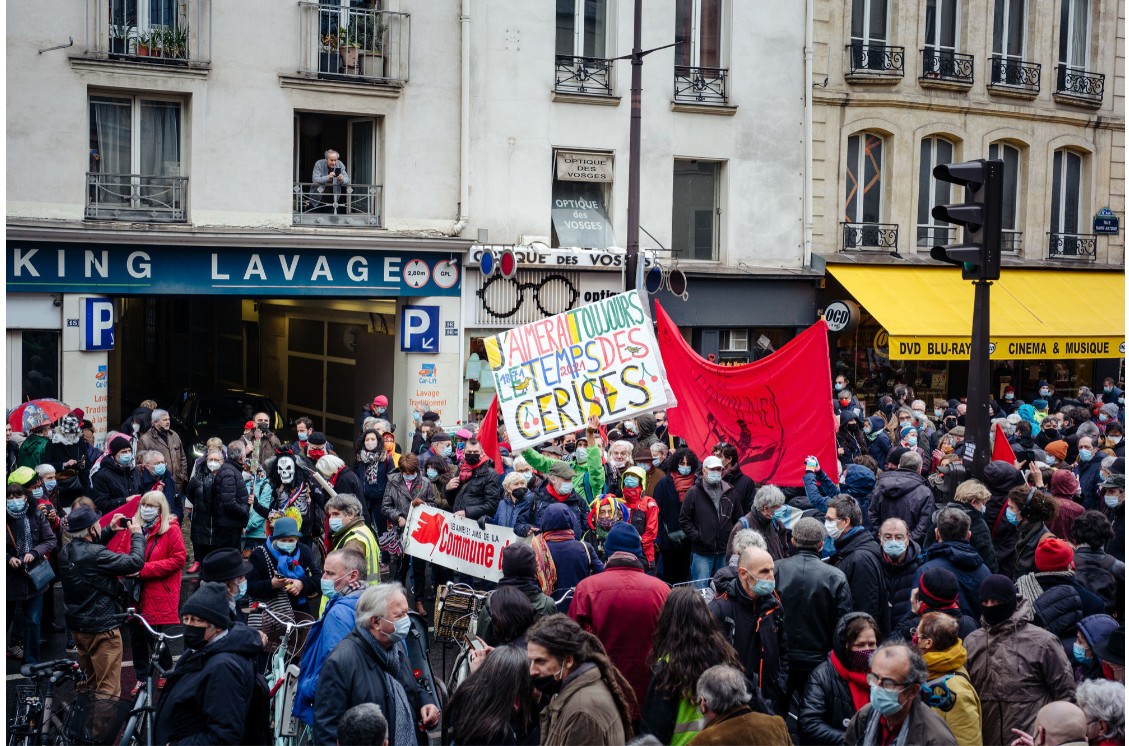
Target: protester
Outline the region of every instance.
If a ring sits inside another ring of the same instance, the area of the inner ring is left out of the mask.
[[[1125,562],[1125,477],[1124,473],[1110,475],[1099,486],[1101,492],[1106,514],[1113,529],[1113,536],[1107,545],[1106,551],[1120,561]]]
[[[1076,691],[1076,702],[1083,712],[1087,723],[1086,737],[1089,743],[1095,746],[1125,746],[1125,686],[1117,682],[1101,680],[1081,682]]]
[[[365,522],[362,505],[357,495],[346,493],[339,493],[334,497],[329,499],[325,505],[330,552],[345,549],[356,552],[365,558],[367,583],[372,586],[380,581],[380,549],[376,536]],[[417,592],[422,593],[422,582]]]
[[[585,578],[604,571],[605,566],[596,553],[588,544],[577,540],[573,526],[573,509],[567,505],[559,503],[550,506],[542,513],[539,537],[543,539],[555,570],[556,578],[552,588],[552,597],[559,602],[568,590],[574,588]],[[561,611],[567,613],[569,600],[561,605]]]
[[[874,617],[884,634],[890,629],[890,615],[888,591],[882,566],[881,550],[874,538],[862,525],[862,513],[857,501],[846,495],[840,495],[829,502],[824,523],[825,531],[833,541],[834,554],[830,562],[842,571],[847,578],[852,595],[852,606],[855,611],[864,611]]]
[[[528,658],[523,648],[505,645],[488,651],[479,665],[472,664],[472,672],[454,691],[445,715],[445,731],[449,733],[448,743],[454,746],[477,746],[481,744],[534,744],[538,742],[539,725],[533,699],[533,689]]]
[[[515,533],[523,537],[538,533],[546,510],[555,505],[562,505],[570,509],[569,518],[577,540],[583,535],[580,529],[587,514],[587,503],[584,491],[575,489],[578,474],[582,479],[587,472],[577,472],[566,462],[552,460],[538,454],[534,455],[527,453],[527,458],[534,459],[528,463],[550,464],[544,473],[546,477],[540,486],[519,510],[515,519]],[[588,457],[585,449],[584,456],[590,460],[597,457]]]
[[[984,578],[991,574],[980,556],[970,543],[971,533],[971,519],[963,509],[946,507],[936,514],[933,531],[936,542],[924,554],[922,563],[914,579],[915,586],[923,573],[930,569],[941,568],[950,571],[959,583],[959,606],[966,613],[975,618],[979,616],[979,588]]]
[[[500,479],[490,458],[484,458],[483,445],[476,439],[472,438],[466,441],[463,453],[463,462],[459,469],[458,475],[450,480],[445,487],[447,499],[455,515],[477,520],[482,517],[491,517],[496,512],[501,493]]]
[[[171,418],[168,411],[159,408],[152,411],[151,418],[152,427],[139,437],[138,446],[140,450],[157,452],[162,455],[178,491],[183,490],[189,477],[184,447],[178,434],[171,429]],[[170,502],[170,507],[175,503]]]
[[[666,476],[656,486],[654,496],[660,511],[660,525],[659,542],[663,579],[671,584],[690,580],[691,545],[686,533],[680,526],[681,511],[685,495],[695,483],[699,469],[698,458],[689,448],[679,448],[670,457],[671,467]]]
[[[1086,734],[1088,730],[1086,715],[1079,707],[1069,702],[1051,702],[1041,707],[1029,732],[1019,729],[1013,731],[1018,737],[1011,743],[1027,746],[1037,743],[1041,746],[1079,746],[1086,743]]]
[[[992,539],[991,529],[985,519],[985,513],[992,494],[979,480],[967,479],[956,487],[950,502],[944,505],[941,509],[954,508],[961,510],[969,517],[971,534],[969,542],[991,574],[998,570],[998,563]],[[933,514],[932,523],[926,535],[923,547],[928,551],[937,540],[935,531],[938,512]]]
[[[655,544],[659,530],[659,509],[655,500],[645,494],[647,486],[646,470],[638,466],[631,466],[624,471],[621,481],[621,492],[624,505],[629,509],[628,520],[640,537],[644,555],[645,570],[653,575],[656,561]]]
[[[740,505],[732,485],[722,480],[723,463],[717,456],[708,456],[702,464],[702,479],[688,489],[682,501],[679,525],[688,538],[691,549],[691,578],[696,581],[707,580],[726,563],[726,547],[730,535],[741,517]]]
[[[839,618],[832,641],[832,652],[812,673],[805,690],[798,723],[800,743],[815,746],[836,746],[843,743],[847,724],[857,711],[869,702],[869,687],[867,680],[871,658],[881,639],[881,634],[875,618],[863,612],[851,612]]]
[[[1016,559],[1015,549],[1018,538],[1017,524],[1012,524],[1007,517],[1008,495],[1012,489],[1026,485],[1026,481],[1022,473],[1011,463],[995,460],[985,466],[982,478],[984,486],[990,491],[991,497],[985,511],[985,520],[992,532],[992,539],[996,555],[999,574],[1014,576]]]
[[[108,456],[102,460],[100,468],[91,477],[91,496],[100,512],[109,513],[126,503],[128,497],[138,493],[139,485],[138,476],[132,468],[134,461],[133,445],[129,438],[120,435],[108,440],[107,450]]]
[[[23,646],[8,644],[8,655],[29,664],[39,663],[42,614],[45,594],[53,590],[50,584],[38,589],[28,573],[34,569],[44,573],[49,566],[48,555],[54,552],[59,540],[44,514],[31,500],[27,491],[18,484],[10,483],[7,488],[6,507],[6,548],[7,564],[6,583],[7,619],[9,624],[22,629]]]
[[[524,475],[516,471],[510,471],[502,480],[502,491],[497,510],[488,522],[493,525],[511,528],[515,528],[518,515],[523,509],[528,510],[528,503],[532,498]]]
[[[361,703],[351,708],[342,715],[337,725],[337,746],[389,746],[388,736],[388,723],[380,707],[372,703]]]
[[[789,510],[785,506],[785,497],[779,488],[773,485],[765,485],[756,490],[751,507],[747,514],[741,517],[729,536],[730,546],[736,532],[743,529],[755,529],[764,539],[769,553],[776,562],[789,556],[789,547],[786,530],[783,520]],[[727,555],[731,553],[731,545],[727,550]]]
[[[619,522],[627,522],[629,515],[629,511],[621,499],[610,493],[598,498],[593,504],[587,516],[587,529],[582,536],[582,540],[590,546],[605,563],[607,558],[604,544],[609,531]]]
[[[901,456],[896,470],[885,472],[879,476],[870,497],[870,522],[878,527],[887,519],[893,517],[902,519],[910,529],[910,537],[919,543],[924,538],[934,503],[927,481],[921,475],[922,463],[920,455],[912,451]]]
[[[958,603],[960,586],[956,575],[944,568],[935,566],[927,569],[917,579],[917,584],[911,592],[909,612],[895,626],[889,638],[911,641],[912,633],[919,625],[921,617],[930,612],[936,612],[951,617],[958,625],[959,635],[962,639],[980,627],[977,620],[965,612]]]
[[[910,530],[905,521],[899,518],[887,518],[879,527],[877,538],[882,551],[881,556],[891,608],[891,621],[895,622],[905,616],[909,608],[910,593],[915,586],[915,575],[922,561],[920,544],[910,537]]]
[[[695,746],[722,746],[736,743],[757,746],[770,746],[789,743],[789,735],[783,718],[754,712],[748,705],[751,698],[745,677],[740,670],[730,665],[716,665],[706,670],[698,679],[697,686],[699,708],[706,722],[701,732],[689,742]]]
[[[912,642],[921,653],[928,670],[928,679],[925,694],[932,695],[931,707],[943,719],[961,746],[978,746],[983,743],[981,708],[980,700],[964,664],[968,655],[961,640],[958,622],[950,616],[936,612],[930,612],[921,617],[920,625],[914,630]]]
[[[543,593],[536,579],[536,559],[533,551],[527,544],[513,543],[502,549],[502,578],[499,582],[499,588],[491,594],[479,614],[478,625],[478,635],[489,645],[511,644],[523,636],[530,625],[538,618],[558,613],[558,608],[552,598]],[[504,589],[518,591],[529,601],[529,621],[525,621],[520,608],[514,613],[510,613],[514,605],[504,605],[507,593],[498,594]]]
[[[1117,620],[1107,614],[1098,614],[1083,618],[1078,624],[1078,629],[1068,655],[1073,666],[1075,683],[1087,680],[1107,678],[1102,662],[1093,650],[1107,643],[1109,637],[1119,626]]]
[[[1123,609],[1125,574],[1125,565],[1104,550],[1114,534],[1106,516],[1097,511],[1087,511],[1075,521],[1073,528],[1077,545],[1074,551],[1074,561],[1075,579],[1078,584],[1100,597],[1112,608]]]
[[[309,548],[298,541],[300,535],[294,518],[285,517],[275,520],[270,540],[263,546],[256,549],[249,558],[252,568],[247,577],[249,597],[266,602],[285,596],[293,610],[313,615],[315,610],[311,606],[309,599],[317,595],[320,587],[320,574],[316,571]]]
[[[1055,516],[1056,506],[1052,496],[1036,488],[1016,487],[1008,493],[1008,501],[1005,516],[1006,520],[1017,528],[1018,534],[1015,549],[1014,577],[1017,578],[1034,570],[1035,551],[1040,542],[1051,533],[1045,524]]]

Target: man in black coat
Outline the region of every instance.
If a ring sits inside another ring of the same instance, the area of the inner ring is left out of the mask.
[[[888,591],[881,559],[881,550],[876,541],[862,525],[862,513],[857,501],[850,496],[840,495],[829,502],[825,520],[825,528],[834,541],[835,553],[830,561],[844,573],[851,589],[853,610],[866,612],[876,619],[884,636],[890,630],[890,615]]]
[[[718,455],[724,463],[723,480],[732,485],[739,501],[743,512],[748,513],[753,510],[753,504],[757,488],[757,484],[740,469],[739,454],[736,447],[730,444],[720,447]]]
[[[374,703],[380,706],[388,722],[388,741],[399,746],[413,742],[422,745],[428,743],[427,735],[417,725],[432,729],[438,722],[441,715],[434,698],[414,679],[402,642],[410,626],[407,600],[402,587],[393,581],[368,588],[361,596],[356,609],[356,627],[334,649],[322,665],[315,702],[314,741],[320,744],[334,744],[337,740],[337,724],[343,714],[358,703]]]
[[[959,585],[959,605],[964,612],[976,620],[980,618],[979,588],[984,579],[991,574],[983,560],[970,543],[970,519],[964,511],[958,508],[945,508],[938,512],[934,530],[937,541],[924,554],[914,582],[915,587],[922,574],[932,568],[942,568],[953,574]]]
[[[494,515],[501,497],[501,478],[495,470],[492,459],[484,458],[482,443],[472,437],[466,442],[463,453],[464,465],[456,476],[447,482],[446,489],[447,497],[452,506],[452,512],[473,520]]]
[[[902,618],[909,609],[910,594],[913,587],[916,572],[921,563],[921,549],[917,542],[909,537],[909,530],[905,522],[898,518],[889,518],[879,527],[878,538],[891,606],[891,620],[896,621]]]
[[[978,618],[974,618],[962,609],[958,602],[959,595],[957,577],[943,567],[932,567],[919,575],[910,596],[909,611],[900,619],[895,619],[895,626],[888,638],[899,639],[909,642],[922,617],[929,612],[940,612],[955,619],[959,626],[959,634],[962,639],[980,627]]]
[[[99,511],[103,514],[109,513],[125,504],[129,497],[139,492],[139,482],[133,468],[133,456],[132,445],[129,439],[123,436],[116,436],[109,442],[108,455],[101,460],[99,467],[91,479],[92,487],[92,498]]]
[[[155,743],[200,744],[247,744],[263,743],[267,733],[269,695],[255,668],[255,659],[264,652],[259,634],[246,626],[234,623],[229,615],[227,590],[221,583],[203,583],[185,602],[181,611],[184,628],[185,651],[171,672],[159,699],[153,725]]]
[[[885,472],[879,476],[870,497],[869,509],[871,525],[877,527],[890,518],[901,518],[910,529],[910,537],[919,544],[923,539],[929,524],[935,502],[927,481],[921,476],[922,462],[920,454],[912,450],[900,455],[897,469]]]
[[[240,439],[229,444],[226,458],[217,472],[213,485],[213,505],[215,509],[215,524],[217,528],[216,548],[227,547],[240,548],[243,530],[247,524],[251,501],[243,475],[244,446]]]

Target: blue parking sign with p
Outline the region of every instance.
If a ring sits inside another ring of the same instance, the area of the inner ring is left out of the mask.
[[[439,349],[440,323],[440,306],[406,306],[402,309],[400,330],[401,342],[401,351],[406,352],[429,353],[438,353]]]
[[[113,301],[106,298],[94,298],[86,297],[81,299],[80,320],[80,349],[86,351],[101,351],[114,349],[114,314]]]

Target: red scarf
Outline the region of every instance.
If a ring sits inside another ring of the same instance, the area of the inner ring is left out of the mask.
[[[547,493],[559,502],[563,502],[566,501],[571,494],[571,492],[569,496],[562,495],[556,491],[553,487],[551,481],[545,484]]]
[[[830,660],[837,674],[848,683],[855,709],[857,711],[870,702],[870,691],[866,679],[866,672],[857,672],[848,670],[839,660],[833,651],[830,655]]]
[[[623,495],[625,502],[629,507],[633,508],[637,505],[642,494],[642,487],[637,487],[633,488],[623,487]]]
[[[547,531],[541,534],[546,542],[559,542],[575,540],[575,535],[572,529],[561,529],[559,530],[555,530]]]
[[[341,473],[347,468],[343,466],[335,473],[330,477],[328,481],[330,485],[336,486],[336,482]]]
[[[471,477],[476,467],[474,467],[464,461],[460,463],[459,472],[459,479],[461,483],[466,483]]]
[[[688,489],[693,486],[696,478],[693,474],[683,476],[676,472],[671,474],[680,503]]]

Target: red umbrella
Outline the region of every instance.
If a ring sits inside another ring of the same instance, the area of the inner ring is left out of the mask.
[[[24,402],[13,410],[8,417],[8,423],[14,432],[28,432],[34,427],[56,421],[73,410],[70,406],[54,398],[44,398]]]

